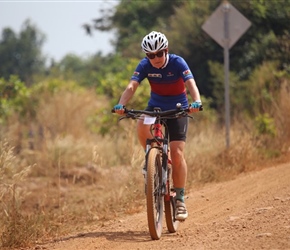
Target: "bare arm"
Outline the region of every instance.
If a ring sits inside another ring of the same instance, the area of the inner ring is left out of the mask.
[[[189,91],[191,97],[193,102],[197,101],[201,101],[201,99],[200,94],[195,81],[194,79],[188,79],[185,83],[185,85]]]
[[[128,85],[122,94],[120,100],[119,99],[119,104],[126,105],[132,97],[134,94],[139,85],[140,84],[136,81],[130,81]]]

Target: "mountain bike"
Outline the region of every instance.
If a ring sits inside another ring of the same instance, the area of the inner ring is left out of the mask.
[[[176,209],[175,204],[175,192],[172,179],[172,167],[169,155],[169,138],[168,129],[165,123],[167,119],[173,119],[181,117],[192,117],[188,115],[189,109],[183,109],[181,104],[177,103],[176,109],[164,111],[157,107],[152,111],[128,109],[125,108],[124,116],[118,119],[120,120],[128,118],[135,119],[144,119],[144,123],[151,125],[150,130],[153,137],[146,140],[145,169],[145,190],[147,210],[147,217],[149,232],[152,239],[156,240],[160,239],[163,228],[163,210],[165,214],[167,228],[170,233],[176,232],[180,221],[175,219],[175,213]]]

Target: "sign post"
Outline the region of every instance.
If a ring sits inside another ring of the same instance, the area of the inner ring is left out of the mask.
[[[226,134],[226,147],[229,148],[230,144],[230,114],[229,81],[229,52],[230,48],[234,45],[243,33],[250,27],[251,23],[234,7],[228,2],[224,1],[213,13],[205,23],[203,24],[202,29],[216,41],[220,46],[224,48],[224,81],[225,89],[224,93],[225,103],[225,112]]]
[[[224,78],[225,86],[225,98],[224,96],[225,102],[225,110],[226,136],[226,147],[229,148],[230,144],[230,105],[229,84],[229,43],[230,39],[229,34],[229,5],[224,3],[223,7],[224,19],[224,72],[225,80]]]

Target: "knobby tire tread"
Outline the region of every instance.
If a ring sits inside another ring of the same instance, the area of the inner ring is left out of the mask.
[[[163,211],[163,197],[159,197],[159,201],[160,211],[159,215],[157,217],[155,206],[156,206],[155,201],[156,199],[154,195],[156,188],[160,191],[160,188],[155,186],[155,176],[158,175],[158,181],[161,186],[161,177],[162,169],[160,155],[158,148],[152,148],[149,153],[147,161],[147,182],[146,186],[147,188],[146,192],[147,212],[148,225],[151,238],[154,240],[160,239],[162,231]]]
[[[170,196],[170,200],[167,200],[165,196],[164,195],[165,214],[167,228],[170,233],[174,233],[176,232],[179,225],[179,221],[175,220],[175,204],[174,197],[172,196]],[[172,168],[170,169],[168,169],[168,174],[169,186],[166,187],[169,194],[171,193],[171,188],[173,188],[172,172]]]

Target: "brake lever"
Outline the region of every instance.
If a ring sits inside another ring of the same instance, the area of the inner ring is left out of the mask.
[[[128,118],[130,117],[124,116],[120,117],[118,120],[120,121],[124,119]]]
[[[134,120],[138,119],[140,116],[136,115],[135,115],[129,112],[131,111],[127,110],[126,110],[125,114],[124,112],[125,115],[119,118],[119,120],[128,119],[130,118]]]

